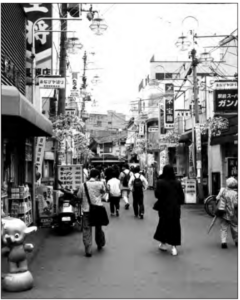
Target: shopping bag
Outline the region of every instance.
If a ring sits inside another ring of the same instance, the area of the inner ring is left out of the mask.
[[[102,198],[102,201],[107,202],[109,201],[109,193],[105,193]]]

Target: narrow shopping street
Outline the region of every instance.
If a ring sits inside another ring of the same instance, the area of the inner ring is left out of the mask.
[[[134,218],[132,208],[128,211],[124,210],[122,201],[121,206],[120,218],[112,217],[109,226],[105,228],[107,243],[104,251],[98,252],[95,243],[92,258],[85,258],[84,251],[82,240],[82,234],[75,232],[66,236],[57,236],[51,233],[47,238],[30,266],[35,282],[34,288],[29,291],[15,294],[2,292],[2,298],[20,298],[24,299],[53,298],[169,298],[237,298],[237,248],[229,238],[229,249],[220,249],[219,226],[215,226],[208,236],[207,229],[212,220],[200,206],[186,205],[182,207],[182,247],[179,247],[179,255],[174,257],[169,253],[163,253],[158,250],[158,243],[152,239],[158,218],[157,214],[152,208],[155,199],[152,191],[147,191],[145,195],[146,212],[144,220]]]

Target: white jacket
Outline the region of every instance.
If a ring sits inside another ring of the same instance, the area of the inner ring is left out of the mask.
[[[107,183],[107,188],[109,192],[110,196],[116,197],[120,197],[121,195],[120,180],[116,178],[114,178],[110,179]]]

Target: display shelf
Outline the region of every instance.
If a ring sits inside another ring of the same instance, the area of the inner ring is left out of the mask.
[[[31,197],[29,193],[28,195],[27,195],[24,197],[13,198],[9,198],[9,200],[24,200]]]

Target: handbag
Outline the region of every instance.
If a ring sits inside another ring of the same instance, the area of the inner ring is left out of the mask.
[[[88,184],[84,183],[85,192],[87,197],[90,208],[89,213],[89,222],[90,226],[107,226],[109,223],[109,219],[107,213],[107,212],[104,206],[100,206],[92,204],[90,198],[88,190],[87,185]]]
[[[109,193],[106,192],[102,197],[102,201],[107,202],[109,201]]]

